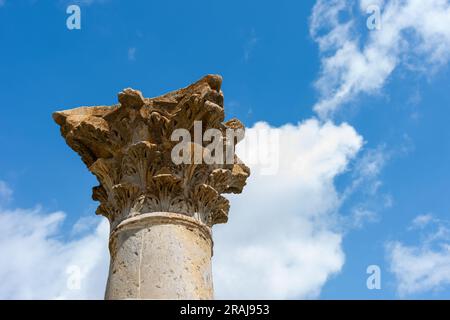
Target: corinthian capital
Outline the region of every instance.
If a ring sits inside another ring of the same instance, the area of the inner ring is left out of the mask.
[[[118,104],[111,106],[82,107],[53,113],[53,118],[61,128],[61,132],[68,145],[79,154],[88,168],[98,179],[100,185],[93,188],[93,199],[101,202],[96,213],[106,216],[110,221],[112,229],[126,219],[150,212],[168,212],[177,213],[192,217],[209,226],[218,223],[225,223],[228,217],[229,203],[221,194],[228,193],[241,193],[250,170],[234,155],[231,162],[208,164],[201,162],[175,164],[170,153],[179,142],[171,139],[173,132],[178,129],[185,129],[194,137],[195,124],[200,121],[202,134],[208,129],[218,129],[223,135],[223,143],[234,146],[236,142],[234,138],[230,142],[226,135],[227,129],[244,129],[238,120],[224,121],[223,95],[221,89],[222,77],[215,75],[208,75],[192,85],[155,98],[144,98],[140,91],[127,88],[118,94]],[[202,154],[208,149],[207,142],[197,142],[193,141],[191,145],[201,149]]]

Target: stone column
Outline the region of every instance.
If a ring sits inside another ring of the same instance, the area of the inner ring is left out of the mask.
[[[241,130],[244,126],[236,119],[224,122],[223,98],[220,75],[208,75],[190,86],[155,98],[144,98],[139,90],[125,89],[118,96],[119,104],[111,106],[82,107],[53,113],[53,117],[68,145],[79,154],[88,168],[98,179],[100,185],[93,188],[93,199],[101,202],[96,213],[105,216],[110,221],[110,234],[109,247],[111,259],[105,299],[213,299],[211,264],[213,249],[211,228],[214,224],[227,222],[230,202],[220,194],[241,192],[250,173],[248,168],[233,154],[230,160],[206,164],[202,157],[207,154],[212,155],[212,143],[196,139],[188,142],[178,155],[183,155],[186,161],[180,162],[173,159],[174,146],[180,146],[175,130],[180,129],[196,138],[210,128],[221,133],[220,144],[225,155],[231,144],[232,149],[239,139],[225,135],[230,130]],[[197,160],[198,151],[202,161]]]

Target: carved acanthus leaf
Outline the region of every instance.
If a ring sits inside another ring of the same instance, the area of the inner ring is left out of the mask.
[[[176,164],[171,160],[171,150],[177,142],[170,139],[174,129],[186,129],[193,135],[195,121],[202,121],[202,131],[212,128],[221,131],[226,142],[226,129],[244,129],[242,123],[235,119],[224,122],[223,95],[220,89],[222,80],[220,76],[208,75],[192,85],[155,98],[144,98],[141,92],[130,88],[124,89],[118,96],[119,104],[112,106],[83,107],[54,113],[53,118],[61,127],[61,132],[69,146],[77,152],[90,170],[98,179],[100,185],[93,188],[93,199],[100,202],[97,213],[108,217],[113,227],[128,217],[149,212],[165,211],[189,215],[209,225],[227,222],[229,203],[221,194],[226,193],[240,193],[251,171],[234,155],[234,163],[208,165],[204,163]],[[202,141],[202,145],[191,144],[193,150],[198,147],[205,152],[207,143]],[[237,141],[228,142],[234,145]]]

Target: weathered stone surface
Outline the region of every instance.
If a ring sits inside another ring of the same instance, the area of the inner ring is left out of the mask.
[[[213,299],[213,288],[211,267],[212,241],[210,228],[200,224],[193,218],[178,214],[164,213],[149,213],[125,220],[125,223],[121,223],[111,236],[111,260],[109,276],[105,299],[140,299],[144,298],[161,299]]]
[[[202,164],[176,165],[171,161],[171,150],[177,142],[171,141],[171,134],[176,129],[181,128],[193,131],[195,121],[203,121],[203,131],[209,128],[216,128],[225,134],[227,128],[244,128],[239,121],[234,119],[224,123],[223,95],[220,89],[222,78],[215,75],[208,75],[197,82],[185,88],[151,99],[143,98],[141,92],[131,89],[126,89],[119,93],[119,104],[114,106],[83,107],[54,113],[53,118],[61,127],[61,132],[69,146],[77,152],[92,173],[98,178],[100,185],[93,189],[93,199],[101,202],[96,213],[106,216],[114,227],[127,218],[147,212],[173,212],[193,217],[210,226],[227,221],[229,202],[220,194],[225,193],[240,193],[249,174],[249,170],[236,156],[233,164],[213,165]]]
[[[228,220],[229,202],[220,194],[241,192],[250,173],[248,168],[235,156],[226,164],[207,164],[203,163],[176,164],[172,161],[171,151],[178,142],[170,139],[175,129],[186,129],[194,136],[195,123],[202,122],[201,132],[211,128],[220,130],[223,147],[237,143],[234,137],[229,142],[226,133],[227,129],[243,129],[243,125],[236,119],[224,122],[223,95],[220,89],[222,80],[220,76],[208,75],[190,86],[155,98],[144,98],[140,91],[125,88],[118,96],[119,104],[111,106],[82,107],[53,113],[53,117],[68,145],[79,154],[88,168],[98,179],[100,185],[93,188],[93,199],[101,202],[96,212],[108,218],[111,226],[110,239],[111,264],[105,298],[110,299],[142,298],[195,299],[211,299],[213,295],[211,268],[212,247],[211,226],[217,223],[224,223]],[[189,146],[204,153],[207,147],[205,142],[192,142]]]

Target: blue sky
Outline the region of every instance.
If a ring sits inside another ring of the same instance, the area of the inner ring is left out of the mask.
[[[101,298],[108,258],[96,259],[105,250],[102,218],[93,216],[97,204],[91,200],[91,189],[97,183],[76,154],[67,147],[51,117],[53,111],[85,105],[109,105],[117,102],[116,94],[125,87],[139,88],[147,98],[182,87],[209,73],[222,74],[227,118],[238,117],[250,130],[257,130],[258,123],[278,132],[287,146],[281,146],[280,174],[259,178],[258,169],[243,194],[231,199],[230,223],[215,227],[217,242],[214,276],[218,297],[256,297],[263,291],[270,298],[374,299],[421,298],[448,298],[450,293],[450,198],[446,195],[450,187],[450,132],[448,125],[450,98],[450,2],[435,0],[422,4],[417,1],[280,1],[263,3],[259,1],[144,1],[94,0],[78,1],[2,0],[0,4],[1,77],[2,115],[0,119],[0,214],[4,236],[0,238],[0,248],[10,254],[10,262],[0,262],[0,278],[11,278],[0,291],[0,298],[52,298],[56,297]],[[80,291],[68,293],[65,287],[65,268],[71,263],[86,264],[85,281],[96,279]],[[369,31],[365,24],[369,16],[364,9],[371,3],[381,7],[382,30]],[[81,6],[81,30],[68,30],[66,8],[72,2]],[[381,270],[382,290],[368,290],[366,267],[377,264]],[[37,270],[47,269],[57,274],[57,280],[21,281],[19,275],[33,276]],[[306,174],[294,175],[290,156],[305,161]],[[274,185],[280,189],[264,207],[257,202],[260,197],[271,192]],[[247,218],[255,232],[246,235],[242,224]],[[278,258],[279,264],[263,267],[264,261]],[[21,256],[27,251],[39,253],[26,258]],[[24,230],[13,231],[25,219]],[[247,262],[255,255],[258,266]],[[233,234],[242,242],[228,241]],[[69,256],[77,256],[81,260],[73,262]],[[257,233],[269,234],[264,240]],[[328,259],[314,257],[323,253]]]

